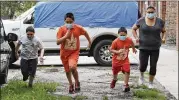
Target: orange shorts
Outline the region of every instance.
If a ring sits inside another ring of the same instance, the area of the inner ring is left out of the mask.
[[[62,61],[63,67],[64,65],[65,72],[69,72],[71,68],[72,68],[76,69],[77,67],[78,60],[79,56],[79,51],[73,51],[75,52],[61,53],[61,57],[60,55]]]
[[[117,75],[121,70],[124,74],[124,72],[130,73],[130,64],[126,64],[122,65],[112,65],[112,66],[113,75]]]

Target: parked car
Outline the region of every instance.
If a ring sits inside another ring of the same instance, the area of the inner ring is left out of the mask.
[[[1,19],[0,22],[0,29],[1,27],[0,36],[0,62],[1,60],[0,65],[0,85],[3,84],[5,84],[7,81],[8,70],[10,65],[12,65],[9,63],[12,63],[11,55],[12,53],[12,49],[10,47],[10,43],[14,41],[17,41],[17,35],[13,33],[9,33],[7,36],[5,33],[4,27]]]
[[[118,37],[117,33],[119,28],[119,27],[123,26],[127,27],[129,37],[132,37],[131,28],[133,24],[137,21],[138,17],[138,3],[134,1],[130,2],[124,2],[116,1],[112,2],[106,1],[97,2],[91,1],[87,2],[81,1],[61,1],[57,2],[40,2],[18,17],[14,20],[3,20],[5,26],[5,30],[8,32],[12,32],[18,35],[18,37],[19,37],[23,36],[26,32],[25,31],[28,26],[33,26],[35,27],[36,35],[43,41],[45,50],[45,55],[50,54],[59,55],[59,47],[56,43],[56,35],[58,30],[60,26],[64,24],[64,16],[67,12],[71,12],[74,13],[75,19],[75,23],[82,25],[87,32],[88,32],[90,37],[92,40],[92,45],[90,49],[91,50],[87,50],[88,41],[87,41],[84,36],[80,37],[81,44],[80,45],[80,55],[85,56],[93,56],[96,62],[101,65],[111,65],[112,57],[112,56],[108,49],[114,39]],[[16,45],[15,44],[13,45],[12,43],[12,47]],[[137,45],[135,41],[134,41],[136,45]]]

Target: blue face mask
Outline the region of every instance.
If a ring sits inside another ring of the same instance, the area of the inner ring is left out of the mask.
[[[126,36],[119,36],[119,39],[123,41],[126,40]]]
[[[68,29],[70,29],[74,26],[72,24],[65,24]]]
[[[155,17],[155,13],[148,13],[146,14],[147,18],[152,19]]]

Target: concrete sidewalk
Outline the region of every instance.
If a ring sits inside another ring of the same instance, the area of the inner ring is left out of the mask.
[[[178,51],[176,50],[172,50],[166,49],[161,47],[160,52],[160,54],[157,67],[157,72],[156,77],[155,77],[157,81],[159,81],[161,85],[163,85],[166,89],[167,90],[178,99]],[[139,51],[135,56],[135,57],[138,61],[139,57]],[[148,64],[148,71],[150,67],[149,65],[151,64]]]
[[[161,48],[160,53],[160,55],[158,63],[157,73],[156,78],[168,91],[178,99],[178,51],[176,50],[172,50]]]

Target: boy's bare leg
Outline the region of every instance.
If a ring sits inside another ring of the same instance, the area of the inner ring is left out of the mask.
[[[70,69],[70,71],[66,73],[67,79],[68,77],[69,85],[69,93],[72,94],[74,93],[74,86],[72,81],[72,77],[71,79],[72,75],[71,73],[72,73]]]
[[[75,91],[78,92],[82,89],[80,89],[80,84],[78,74],[78,72],[76,68],[72,68],[72,73],[75,80]]]
[[[79,82],[79,78],[77,69],[72,69],[72,73],[75,80],[75,83],[78,83]]]
[[[117,78],[118,74],[114,75],[113,76],[113,80],[111,81],[110,88],[114,89],[112,88],[114,88],[117,81]]]
[[[113,75],[113,80],[117,80],[118,73],[117,75]]]
[[[125,72],[124,79],[124,84],[127,85],[128,85],[129,77],[130,73]]]
[[[129,79],[129,77],[130,73],[125,72],[124,77],[124,85],[125,83],[123,92],[126,92],[130,91],[130,88],[128,83]]]
[[[70,86],[73,85],[71,75],[71,71],[67,72],[66,71],[66,75],[69,82]]]

